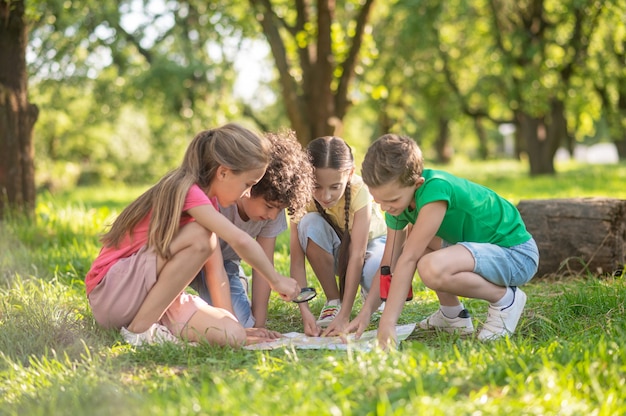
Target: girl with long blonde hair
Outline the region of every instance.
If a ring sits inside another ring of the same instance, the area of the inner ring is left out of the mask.
[[[236,124],[228,124],[221,127],[201,132],[190,143],[180,167],[172,171],[122,211],[102,239],[103,247],[85,278],[87,295],[96,321],[105,328],[120,328],[124,340],[133,345],[171,341],[207,342],[219,345],[241,346],[245,343],[277,337],[276,333],[262,329],[244,329],[234,316],[218,238],[225,240],[246,262],[254,267],[285,300],[292,300],[300,291],[295,280],[279,275],[256,241],[235,226],[218,211],[218,204],[228,206],[250,192],[250,188],[263,177],[268,161],[268,145],[263,137]],[[197,296],[185,293],[185,288],[202,269],[210,279],[210,289],[214,295],[212,307]]]

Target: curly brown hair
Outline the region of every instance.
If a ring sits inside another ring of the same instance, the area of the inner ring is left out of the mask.
[[[261,197],[270,202],[275,202],[287,206],[287,210],[292,219],[298,220],[304,213],[307,205],[311,199],[314,187],[314,171],[308,154],[297,140],[294,130],[283,130],[276,133],[268,133],[264,136],[270,141],[270,160],[265,173],[261,180],[251,188],[251,197]]]

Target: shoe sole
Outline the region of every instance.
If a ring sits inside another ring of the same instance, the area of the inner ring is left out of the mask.
[[[475,333],[475,330],[467,331],[469,330],[464,330],[456,328],[451,328],[431,327],[425,328],[420,326],[421,329],[425,331],[432,332],[445,332],[451,334],[457,334],[463,336],[467,335],[471,335]]]
[[[464,328],[446,327],[431,326],[427,324],[422,325],[421,321],[418,325],[422,330],[429,331],[441,331],[450,333],[455,334],[453,333],[458,333],[462,335],[470,335],[475,332],[474,327],[470,330]]]
[[[421,329],[426,330],[444,331],[451,333],[474,334],[475,330],[472,323],[471,329],[468,329],[467,326],[462,327],[444,326],[438,326],[429,324],[428,320],[423,320],[418,323],[418,325]],[[471,324],[471,318],[469,318],[469,319]]]

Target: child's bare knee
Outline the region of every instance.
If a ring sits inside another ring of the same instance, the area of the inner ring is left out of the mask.
[[[440,285],[443,283],[440,274],[440,269],[438,266],[436,261],[432,261],[431,256],[425,256],[420,259],[417,265],[417,269],[420,277],[425,286],[431,289],[436,290],[440,289]]]
[[[215,233],[212,232],[203,227],[198,225],[197,227],[194,227],[189,243],[192,248],[197,252],[205,254],[207,257],[216,250],[219,245],[219,241]]]

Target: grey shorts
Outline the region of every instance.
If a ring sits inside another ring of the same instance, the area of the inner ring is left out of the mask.
[[[305,215],[298,224],[298,235],[300,244],[304,252],[306,251],[309,239],[314,242],[324,250],[333,255],[335,262],[335,270],[337,270],[339,249],[341,241],[335,231],[319,213],[313,212]],[[365,291],[369,292],[373,278],[377,275],[382,258],[386,241],[386,236],[380,236],[369,241],[367,246],[361,279],[361,284]]]

